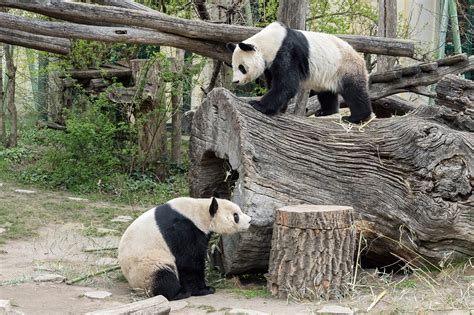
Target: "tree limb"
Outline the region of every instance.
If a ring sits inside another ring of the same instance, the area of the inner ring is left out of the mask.
[[[0,42],[29,48],[42,51],[50,52],[62,55],[67,55],[70,51],[70,41],[66,39],[44,36],[18,30],[3,28],[0,27]]]

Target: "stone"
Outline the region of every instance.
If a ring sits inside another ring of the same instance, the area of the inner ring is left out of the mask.
[[[109,297],[112,296],[112,293],[105,291],[91,291],[84,293],[84,297],[85,296],[92,299],[104,299]]]
[[[118,232],[117,230],[105,228],[97,228],[97,232],[99,233],[106,234],[114,234]]]
[[[15,190],[14,191],[14,192],[24,194],[35,194],[36,192],[37,191],[29,190],[21,189],[17,189]]]
[[[66,199],[70,200],[75,201],[89,201],[89,199],[76,197],[69,197]]]
[[[7,314],[11,309],[11,304],[10,300],[0,300],[0,314]]]
[[[129,222],[134,219],[133,218],[129,216],[118,216],[114,218],[110,221],[113,222]]]
[[[228,314],[232,314],[247,315],[270,315],[270,313],[263,312],[254,310],[246,309],[242,309],[234,308],[236,309],[232,309],[226,313]]]
[[[325,306],[316,312],[316,313],[333,314],[354,314],[354,311],[349,308],[340,306],[338,305],[325,305]]]
[[[34,282],[51,282],[60,283],[65,281],[66,279],[64,276],[56,274],[41,274],[33,279]]]
[[[170,301],[169,304],[171,308],[171,312],[172,312],[183,309],[187,307],[189,303],[185,301],[179,300],[175,301]]]
[[[96,262],[96,265],[103,266],[113,265],[117,265],[118,264],[118,260],[116,258],[106,257],[101,257],[103,258],[99,258]]]
[[[2,234],[6,232],[6,229],[2,227],[0,227],[0,234]]]
[[[0,187],[3,187],[4,184],[2,183],[0,183]]]

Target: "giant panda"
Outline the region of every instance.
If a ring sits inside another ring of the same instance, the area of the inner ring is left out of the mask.
[[[300,87],[313,91],[317,94],[321,107],[315,116],[324,116],[337,113],[339,109],[338,94],[341,94],[351,111],[351,115],[342,117],[345,121],[353,123],[361,122],[372,116],[372,110],[368,92],[368,75],[364,60],[348,43],[337,37],[329,34],[293,30],[278,22],[273,22],[253,36],[238,44],[228,43],[227,48],[232,52],[233,82],[240,85],[255,80],[264,73],[269,90],[259,101],[251,101],[250,104],[257,110],[265,114],[272,115],[285,111],[291,98],[295,97]]]
[[[214,289],[206,285],[204,276],[205,268],[205,260],[210,233],[215,232],[223,234],[228,234],[247,230],[250,225],[251,218],[242,212],[238,205],[228,200],[215,198],[199,199],[183,197],[171,200],[163,205],[151,209],[139,216],[125,231],[120,241],[118,249],[118,259],[123,273],[132,288],[143,288],[153,296],[162,295],[169,300],[177,300],[192,296],[205,295],[214,293]]]

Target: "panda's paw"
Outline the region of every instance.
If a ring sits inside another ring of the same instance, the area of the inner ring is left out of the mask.
[[[195,295],[198,296],[202,296],[212,294],[216,293],[215,292],[215,288],[213,287],[206,287],[204,288],[199,290]]]
[[[338,111],[337,110],[332,112],[330,112],[324,111],[320,109],[316,111],[315,114],[316,117],[319,117],[332,115],[338,113]]]
[[[355,124],[367,122],[372,120],[375,116],[371,113],[370,113],[366,115],[360,115],[356,116],[350,115],[352,116],[343,116],[341,119],[345,122]]]
[[[276,114],[276,112],[270,109],[270,110],[265,107],[267,106],[261,105],[263,104],[259,101],[258,101],[253,100],[248,103],[253,107],[253,108],[262,113],[268,115],[272,115]]]

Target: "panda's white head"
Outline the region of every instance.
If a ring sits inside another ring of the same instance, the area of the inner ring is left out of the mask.
[[[232,81],[237,84],[242,85],[253,81],[259,77],[264,73],[266,64],[264,57],[262,53],[258,47],[253,44],[241,42],[237,44],[231,43],[226,44],[226,48],[233,52],[232,61],[233,73],[233,77]]]
[[[250,227],[251,217],[243,213],[238,205],[228,200],[212,198],[209,209],[209,213],[211,217],[211,221],[210,225],[209,230],[220,234],[230,234],[245,231]]]

